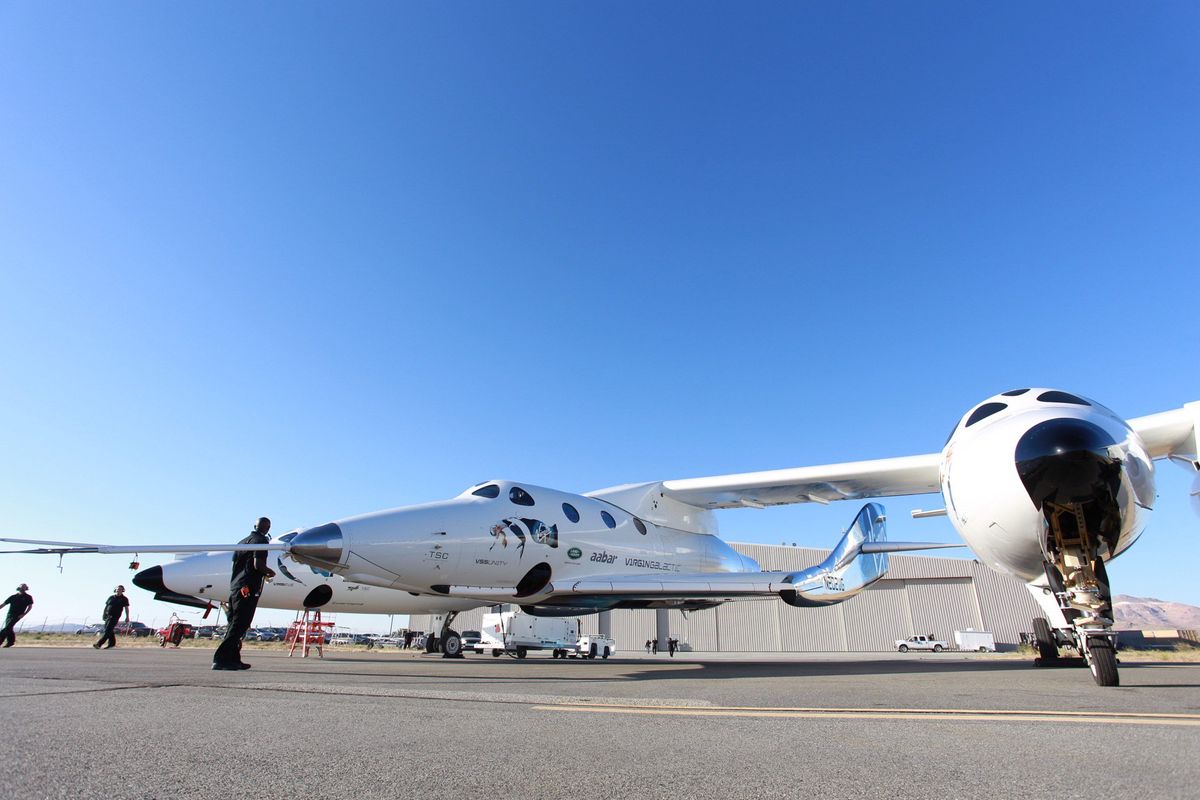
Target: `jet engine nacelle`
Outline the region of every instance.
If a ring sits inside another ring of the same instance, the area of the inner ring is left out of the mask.
[[[947,513],[956,529],[982,561],[993,569],[1030,581],[1043,576],[1052,516],[1057,521],[1069,514],[1069,525],[1084,527],[1097,539],[1097,555],[1107,562],[1131,545],[1146,526],[1155,497],[1154,465],[1139,437],[1112,411],[1090,400],[1058,390],[1026,389],[995,395],[969,411],[958,424],[942,452],[940,480]]]

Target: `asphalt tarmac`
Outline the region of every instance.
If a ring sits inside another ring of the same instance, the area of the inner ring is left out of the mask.
[[[1025,661],[952,655],[710,656],[693,654],[586,661],[468,657],[458,661],[393,651],[288,658],[285,649],[246,651],[254,669],[237,673],[210,671],[211,650],[119,647],[113,650],[20,646],[0,652],[0,798],[277,798],[474,797],[785,798],[809,796],[828,798],[1195,798],[1200,776],[1200,663],[1123,664],[1120,688],[1097,688],[1085,668],[1037,670]]]

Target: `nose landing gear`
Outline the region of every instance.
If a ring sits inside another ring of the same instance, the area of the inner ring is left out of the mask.
[[[1097,684],[1101,686],[1119,686],[1111,593],[1104,563],[1099,554],[1099,545],[1089,534],[1083,504],[1076,502],[1061,504],[1046,502],[1043,507],[1049,529],[1046,569],[1048,581],[1064,617],[1071,627],[1069,634],[1075,647],[1088,665]],[[1047,622],[1039,618],[1034,623],[1040,658],[1047,663],[1058,659],[1057,641]]]

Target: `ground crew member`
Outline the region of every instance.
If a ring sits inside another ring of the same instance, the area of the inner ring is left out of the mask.
[[[22,582],[17,588],[17,593],[7,598],[4,602],[0,603],[0,607],[9,606],[5,627],[0,632],[0,638],[3,647],[11,647],[15,642],[14,626],[26,615],[32,607],[34,602],[32,596],[28,594],[28,585]]]
[[[231,579],[231,589],[227,614],[227,628],[223,641],[214,654],[212,670],[236,670],[249,669],[250,665],[241,661],[242,636],[250,629],[265,579],[273,578],[276,573],[266,565],[266,551],[234,551]],[[263,517],[258,519],[251,534],[239,542],[239,544],[265,544],[269,542],[270,519]]]
[[[101,636],[92,646],[97,649],[104,647],[109,650],[116,645],[115,631],[123,611],[127,627],[130,621],[129,614],[129,601],[125,594],[123,585],[118,585],[106,601],[102,616],[105,626]]]

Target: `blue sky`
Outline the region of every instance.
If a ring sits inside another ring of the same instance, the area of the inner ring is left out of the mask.
[[[1200,11],[1193,4],[751,4],[410,4],[100,5],[2,4],[0,18],[0,528],[13,535],[129,543],[237,539],[264,513],[283,531],[371,510],[447,497],[493,476],[582,491],[620,483],[934,452],[962,412],[991,393],[1034,384],[1087,394],[1130,417],[1200,399],[1195,303],[1200,289]],[[1142,542],[1110,568],[1118,591],[1200,604],[1187,475],[1165,464],[1157,512]],[[129,578],[124,558],[72,557],[61,576],[50,559],[14,555],[0,561],[0,587],[28,580],[44,617],[94,617],[112,584]],[[721,513],[723,532],[733,540],[829,545],[857,510],[845,505]],[[946,520],[908,521],[908,509],[936,505],[937,497],[890,500],[893,539],[955,538]],[[148,620],[171,612],[136,589],[135,608]]]

